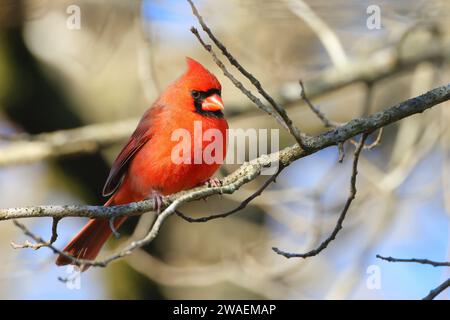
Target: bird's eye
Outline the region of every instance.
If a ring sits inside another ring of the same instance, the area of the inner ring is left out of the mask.
[[[199,91],[194,91],[196,90],[192,91],[192,97],[195,99],[199,99],[201,95]]]

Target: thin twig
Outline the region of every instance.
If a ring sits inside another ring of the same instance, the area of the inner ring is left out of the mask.
[[[24,246],[20,245],[16,248],[27,248],[38,249],[41,247],[47,247],[55,253],[63,256],[67,258],[74,264],[82,269],[84,266],[84,260],[75,258],[69,255],[53,246],[52,242],[47,242],[41,237],[35,234],[31,231],[23,224],[16,220],[13,220],[14,225],[21,229],[24,234],[34,240],[35,244],[28,242],[29,246],[26,247],[27,241]],[[57,229],[54,227],[57,223],[54,222],[52,229]],[[15,249],[16,244],[12,243],[12,245]]]
[[[364,150],[371,150],[378,146],[381,142],[382,134],[383,136],[384,128],[382,127],[378,129],[376,139],[375,137],[374,141],[369,144],[367,144],[364,146]],[[355,139],[349,139],[350,143],[356,146],[359,143],[354,140]]]
[[[358,161],[366,139],[369,133],[363,133],[359,143],[354,153],[354,157],[352,169],[352,173],[350,181],[350,190],[349,195],[335,227],[330,236],[323,241],[317,248],[305,253],[292,253],[280,250],[279,248],[275,247],[272,248],[276,253],[283,256],[287,258],[306,258],[314,256],[318,254],[326,248],[336,237],[339,232],[342,228],[344,220],[349,209],[351,204],[355,198],[357,190],[356,187],[356,179],[358,171]]]
[[[36,250],[37,250],[43,247],[48,247],[54,243],[57,239],[58,237],[57,230],[57,226],[61,218],[53,218],[52,221],[52,234],[50,240],[48,241],[43,240],[41,237],[37,238],[38,237],[31,237],[37,242],[35,243],[31,243],[30,241],[26,241],[22,244],[14,243],[16,242],[11,242],[11,246],[15,249],[19,249],[30,248]],[[13,223],[24,231],[25,234],[29,236],[31,235],[31,233],[24,225],[20,223],[16,220],[13,220]]]
[[[371,150],[376,147],[380,144],[384,129],[382,126],[378,131],[377,136],[375,139],[371,144],[367,145],[364,146],[364,149]]]
[[[321,120],[325,127],[330,128],[336,128],[343,125],[342,123],[339,123],[328,119],[324,113],[317,107],[313,104],[306,94],[306,90],[304,84],[302,80],[298,80],[301,88],[301,92],[300,94],[302,99],[309,107],[314,114]],[[341,164],[343,162],[345,155],[344,148],[344,144],[345,143],[341,142],[337,144],[338,148],[338,160]]]
[[[109,220],[109,226],[115,238],[120,238],[120,234],[117,230],[114,225],[115,219],[115,217],[111,217]]]
[[[53,218],[52,223],[52,234],[50,239],[49,244],[53,244],[57,239],[58,238],[57,229],[58,224],[61,219],[62,218]]]
[[[246,87],[229,72],[221,60],[220,60],[212,49],[211,45],[206,44],[201,37],[198,31],[194,26],[190,30],[196,37],[205,50],[210,53],[214,61],[219,67],[223,72],[226,77],[230,79],[234,86],[236,87],[254,103],[257,107],[276,119],[284,128],[288,129],[285,124],[282,120],[279,115],[270,108],[261,102],[261,100],[250,92]]]
[[[309,98],[307,97],[305,88],[304,84],[302,80],[298,80],[301,88],[301,93],[300,93],[302,100],[306,102],[306,103],[314,114],[321,120],[325,127],[330,128],[334,128],[338,127],[343,124],[328,119],[324,113],[317,107],[313,105]]]
[[[414,263],[425,264],[430,265],[436,267],[446,266],[450,266],[450,262],[438,262],[426,259],[416,259],[418,258],[405,259],[390,257],[385,257],[378,254],[377,253],[376,257],[383,260],[390,262],[409,262]]]
[[[229,72],[221,60],[220,60],[212,49],[211,45],[206,44],[203,40],[195,27],[191,27],[191,31],[197,38],[200,43],[204,48],[206,50],[210,53],[214,61],[219,67],[227,78],[229,78],[236,88],[237,88],[253,102],[257,107],[276,119],[279,124],[284,128],[289,131],[289,129],[286,124],[280,116],[271,108],[266,105],[257,97],[249,90],[238,80]]]

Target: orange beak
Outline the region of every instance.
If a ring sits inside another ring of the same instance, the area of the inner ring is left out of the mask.
[[[218,94],[214,94],[210,96],[203,100],[202,105],[202,110],[207,111],[216,111],[224,109],[224,107],[223,102],[221,98]]]

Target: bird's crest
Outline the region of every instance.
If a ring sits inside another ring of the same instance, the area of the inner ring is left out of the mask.
[[[186,60],[188,68],[184,76],[189,83],[192,87],[192,89],[200,90],[204,90],[206,91],[210,89],[216,89],[221,90],[221,86],[217,78],[202,65],[198,62],[190,57],[186,57]]]

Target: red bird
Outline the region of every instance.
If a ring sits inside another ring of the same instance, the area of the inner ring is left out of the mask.
[[[154,103],[152,107],[146,111],[134,132],[118,156],[113,164],[103,190],[103,196],[111,196],[104,206],[119,205],[154,198],[159,204],[162,197],[179,191],[192,188],[208,181],[220,165],[226,154],[226,133],[228,125],[223,116],[222,110],[224,106],[221,97],[221,86],[216,77],[196,61],[190,58],[186,58],[188,67],[187,71],[166,89]],[[201,124],[202,133],[209,129],[218,130],[222,134],[221,149],[221,159],[212,163],[207,161],[194,161],[194,153],[195,147],[190,148],[190,153],[186,156],[192,160],[174,163],[172,156],[172,150],[180,142],[172,140],[172,133],[178,129],[186,129],[193,137],[190,142],[192,147],[198,142],[203,151],[210,143],[194,133],[194,125],[196,121]],[[112,232],[108,219],[91,219],[86,225],[62,251],[76,258],[94,260]],[[57,266],[70,264],[71,260],[60,254],[56,261]],[[127,218],[123,216],[114,222],[115,229],[119,227]]]

